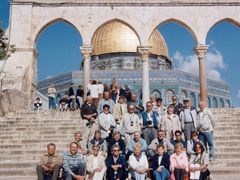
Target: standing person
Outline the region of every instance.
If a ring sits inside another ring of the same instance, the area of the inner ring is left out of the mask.
[[[40,163],[38,165],[36,169],[37,171],[38,180],[43,180],[47,178],[51,178],[53,180],[57,180],[58,178],[60,168],[61,162],[62,164],[60,156],[55,153],[56,149],[56,145],[52,143],[51,143],[47,145],[47,154],[41,157]]]
[[[153,107],[153,111],[157,112],[158,114],[159,124],[161,127],[162,121],[163,116],[167,114],[167,109],[164,105],[163,107],[162,98],[157,98],[156,101],[156,106]]]
[[[89,180],[102,180],[106,171],[105,159],[106,158],[99,153],[100,148],[99,145],[95,145],[93,146],[92,147],[92,154],[89,155],[86,160],[87,170],[87,174],[88,174],[86,179]]]
[[[117,145],[113,145],[112,147],[110,156],[108,157],[106,161],[107,169],[107,179],[112,180],[125,180],[126,174],[126,169],[125,169],[127,165],[125,158],[121,155],[120,151],[121,151],[120,147]]]
[[[74,83],[71,83],[68,91],[69,101],[69,106],[71,109],[70,103],[73,102],[74,99],[76,98],[73,87],[74,87]]]
[[[80,109],[83,103],[83,101],[84,91],[82,85],[79,85],[77,91],[76,92],[77,100],[78,98],[77,104],[78,102],[78,106]]]
[[[69,151],[64,152],[63,157],[63,169],[64,179],[67,180],[75,180],[73,179],[80,180],[84,180],[86,168],[85,160],[83,156],[83,155],[78,152],[78,145],[76,142],[72,142],[70,145]]]
[[[118,94],[117,89],[118,91],[118,86],[115,78],[114,78],[111,80],[112,84],[110,86],[111,95],[111,99],[115,102],[116,102],[117,96],[117,92]]]
[[[106,139],[106,140],[111,138],[112,136],[113,131],[116,125],[116,124],[115,120],[113,116],[110,112],[109,109],[110,109],[109,105],[105,104],[103,107],[103,111],[99,116],[99,122],[101,133],[103,138]]]
[[[178,102],[178,100],[177,96],[172,96],[172,104],[170,105],[174,106],[174,114],[175,114],[179,115],[183,108],[183,105],[182,104]]]
[[[190,106],[190,103],[188,98],[186,98],[182,101],[184,102],[184,107],[182,111],[181,112],[179,117],[180,117],[182,129],[184,133],[185,139],[187,141],[189,141],[191,138],[191,132],[197,129],[198,127],[197,111],[196,110],[194,107]]]
[[[193,180],[207,180],[210,173],[208,169],[207,169],[209,162],[209,158],[207,153],[205,153],[205,150],[202,144],[198,142],[198,143],[195,144],[195,150],[196,154],[192,155],[191,154],[191,158],[189,162],[190,166],[189,165],[190,175],[190,179]]]
[[[171,141],[175,139],[174,134],[177,130],[180,131],[181,131],[181,123],[178,116],[179,115],[173,114],[174,108],[171,104],[169,107],[168,105],[167,115],[163,116],[162,123],[162,130],[165,131],[166,137],[169,141]]]
[[[129,164],[131,169],[132,177],[136,178],[134,179],[137,180],[145,180],[146,176],[149,166],[148,161],[146,156],[141,150],[141,146],[140,144],[136,144],[133,149],[134,149],[134,153],[129,157]]]
[[[97,84],[98,88],[98,94],[99,98],[98,96],[98,100],[99,102],[102,98],[103,99],[104,85],[103,86],[102,82],[98,82],[98,86]]]
[[[110,100],[110,95],[109,91],[105,91],[103,95],[104,97],[103,99],[99,101],[98,108],[98,112],[99,114],[103,112],[103,107],[105,104],[109,105],[110,109],[110,113],[113,114],[113,108],[115,104],[115,103],[111,98]]]
[[[134,113],[135,111],[135,106],[133,105],[129,105],[128,108],[128,113],[125,113],[123,116],[123,124],[121,132],[124,136],[125,138],[125,140],[126,146],[134,136],[134,132],[139,131],[140,133],[141,129],[141,122],[138,115]]]
[[[129,89],[128,85],[124,85],[126,94],[127,103],[129,103],[131,101],[131,97],[132,93],[130,87]]]
[[[94,135],[95,130],[99,129],[99,124],[96,119],[98,114],[95,105],[93,103],[93,98],[91,96],[87,96],[86,101],[82,106],[81,109],[81,116],[83,120],[83,132],[82,132],[84,139],[83,144],[84,148],[87,144],[89,139],[92,139]]]
[[[131,100],[128,104],[129,106],[131,104],[135,106],[135,113],[139,115],[140,117],[141,115],[141,114],[144,110],[144,108],[141,101],[139,100],[138,99],[136,94],[132,93]]]
[[[152,110],[153,105],[152,104],[149,100],[146,104],[146,112],[145,110],[142,114],[143,132],[144,139],[145,139],[148,145],[152,142],[151,141],[157,137],[158,121],[158,114]]]
[[[156,151],[156,155],[153,156],[152,159],[153,177],[154,175],[155,180],[165,180],[169,178],[170,176],[170,169],[169,171],[170,163],[170,156],[165,152],[165,148],[164,145],[160,145],[162,144],[158,145],[157,144]]]
[[[200,110],[198,114],[198,117],[200,125],[199,130],[200,128],[200,138],[204,143],[205,147],[207,147],[207,143],[208,144],[210,151],[210,161],[214,160],[215,157],[214,152],[214,142],[213,132],[215,124],[214,118],[212,113],[210,109],[206,107],[204,102],[202,100],[199,104],[199,108]]]
[[[56,95],[56,89],[54,85],[55,84],[51,84],[49,88],[48,89],[48,95],[49,105],[49,109],[56,109],[56,101],[55,103]]]
[[[170,160],[170,170],[172,174],[171,175],[171,180],[184,180],[185,173],[186,174],[189,170],[189,164],[187,156],[185,152],[183,152],[183,146],[180,142],[179,144],[176,144],[175,149],[175,153],[171,155]]]
[[[98,100],[99,96],[98,85],[96,80],[92,80],[92,82],[90,86],[90,95],[93,99],[93,103],[97,108],[98,106],[99,98]]]
[[[118,101],[119,102],[114,105],[113,115],[116,122],[116,130],[119,131],[122,129],[123,121],[123,116],[126,112],[127,114],[127,104],[125,102],[125,98],[124,96],[120,96]]]
[[[156,100],[156,96],[155,95],[151,95],[150,97],[150,101],[152,104],[154,108],[157,104]]]

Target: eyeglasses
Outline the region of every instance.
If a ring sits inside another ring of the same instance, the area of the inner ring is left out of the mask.
[[[134,110],[134,108],[129,108],[130,110]]]
[[[178,136],[182,136],[179,134],[175,135]]]
[[[153,106],[149,104],[150,105],[145,105],[148,107]]]
[[[163,136],[165,134],[158,134],[159,136]]]
[[[201,149],[201,147],[200,146],[196,146],[195,149]]]
[[[112,151],[117,152],[121,151],[118,149],[117,151],[116,149]]]
[[[105,111],[110,109],[105,108],[107,109],[102,109]]]
[[[98,151],[98,149],[93,149],[93,151]]]

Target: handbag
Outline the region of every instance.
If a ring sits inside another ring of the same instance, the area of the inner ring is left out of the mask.
[[[206,180],[210,175],[210,173],[209,169],[204,170],[206,171],[200,173],[200,178],[198,179],[202,180]]]

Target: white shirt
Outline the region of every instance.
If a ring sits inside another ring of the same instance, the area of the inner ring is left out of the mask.
[[[158,157],[158,166],[162,165],[161,164],[162,159],[163,155],[159,156]]]
[[[138,162],[134,154],[132,154],[129,158],[129,164],[132,170],[133,169],[144,169],[142,168],[146,169],[149,168],[148,161],[146,155],[143,154],[143,152]]]
[[[191,109],[190,108],[188,109],[184,109],[185,121],[186,122],[193,122],[191,115]]]
[[[99,84],[97,85],[98,93],[99,93],[103,94],[104,90],[104,88],[103,84]]]
[[[98,94],[98,85],[94,84],[95,85],[91,85],[90,88],[90,95],[94,98],[98,98],[99,97]]]
[[[109,114],[102,113],[99,115],[99,119],[100,129],[102,134],[102,138],[104,138],[108,137],[109,133],[109,129],[111,125],[112,126],[116,127],[116,123],[114,118],[112,114],[108,113]]]
[[[125,133],[134,133],[136,131],[140,131],[141,129],[141,125],[140,127],[141,122],[137,114],[133,113],[125,113],[123,116],[123,124],[122,131]]]

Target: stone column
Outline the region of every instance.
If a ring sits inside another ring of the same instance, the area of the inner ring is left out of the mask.
[[[138,48],[138,52],[141,56],[142,62],[142,99],[144,107],[145,107],[147,101],[149,101],[150,92],[149,79],[149,56],[151,48],[152,47],[146,46],[139,46]]]
[[[83,84],[84,94],[84,98],[86,98],[88,89],[87,87],[90,80],[90,66],[91,56],[93,48],[90,46],[84,46],[80,47],[80,48],[83,58],[84,63],[83,74]]]
[[[200,95],[201,101],[204,101],[207,106],[208,104],[208,97],[207,82],[206,65],[206,55],[208,48],[208,46],[206,45],[197,45],[194,50],[197,56],[198,56],[199,64],[199,75],[200,91]]]

